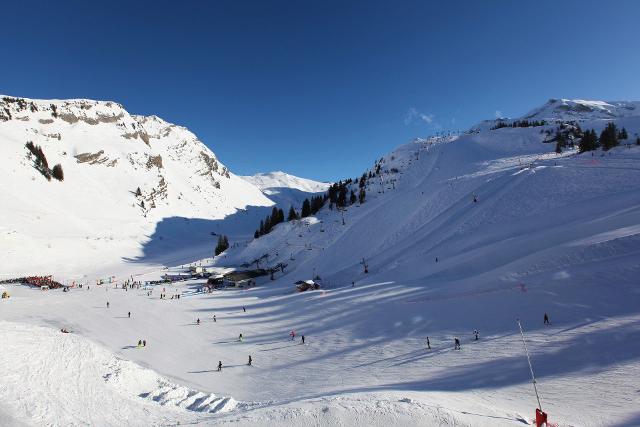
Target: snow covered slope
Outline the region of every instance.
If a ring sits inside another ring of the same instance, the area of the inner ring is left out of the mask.
[[[526,120],[531,121],[545,121],[550,123],[563,122],[587,122],[617,120],[627,118],[632,118],[640,116],[640,101],[610,101],[588,100],[550,99],[547,103],[534,109],[522,116],[514,119],[506,118],[501,118],[486,120],[473,127],[472,130],[477,131],[487,131],[499,123],[512,123],[516,121]]]
[[[242,178],[260,188],[267,197],[286,212],[291,206],[299,212],[302,204],[304,200],[322,192],[326,191],[330,184],[311,180],[291,175],[280,171],[266,173],[261,173],[251,176],[242,176]],[[259,220],[255,224],[254,228],[256,228]]]
[[[578,154],[571,148],[559,155],[546,139],[560,124],[537,127],[476,130],[464,135],[416,140],[383,157],[367,173],[365,203],[353,203],[340,212],[326,205],[315,216],[277,225],[271,233],[228,250],[212,262],[219,267],[236,267],[260,258],[262,267],[286,263],[285,271],[257,279],[258,287],[197,293],[201,280],[158,285],[153,291],[106,286],[46,292],[6,284],[12,298],[0,301],[0,340],[13,350],[0,356],[1,363],[19,368],[0,378],[0,423],[54,424],[56,414],[66,424],[122,425],[100,404],[115,406],[131,425],[201,424],[268,425],[391,425],[530,426],[536,402],[515,318],[523,320],[543,406],[557,426],[639,426],[637,374],[640,369],[640,167],[640,147],[633,145],[640,128],[640,117],[629,115],[614,120],[630,134],[619,148]],[[98,390],[60,404],[58,378],[46,382],[37,372],[40,361],[60,369],[69,388],[78,377]],[[320,275],[323,289],[296,293],[294,282]],[[40,340],[47,353],[89,361],[62,366],[38,354]],[[221,413],[192,411],[210,398],[229,403]],[[580,127],[600,131],[609,120],[586,115]],[[41,401],[32,408],[28,403],[29,390],[36,390]],[[102,375],[120,371],[122,382],[105,381]],[[290,330],[306,337],[305,344],[289,338]],[[180,299],[160,299],[158,293],[183,295]],[[57,332],[62,326],[71,329],[74,339]],[[453,350],[453,337],[460,337],[462,350]],[[134,343],[145,338],[149,346],[139,350]],[[543,325],[544,312],[550,315],[551,325]],[[218,359],[224,363],[222,372],[215,371]],[[97,408],[95,417],[84,408]],[[17,394],[19,404],[8,403]]]
[[[609,101],[585,100],[550,99],[546,104],[527,113],[521,118],[532,120],[562,120],[567,121],[572,120],[585,121],[601,119],[609,120],[627,117],[636,117],[640,115],[640,102],[636,101]]]
[[[302,178],[279,171],[264,173],[259,173],[252,176],[241,176],[242,178],[263,190],[267,190],[281,188],[287,188],[296,189],[304,192],[311,193],[321,192],[326,190],[330,184]]]
[[[183,226],[193,220],[220,220],[249,206],[268,206],[273,204],[256,186],[232,174],[196,136],[185,128],[168,123],[155,116],[146,117],[131,115],[118,103],[87,100],[34,100],[4,96],[0,98],[0,160],[4,173],[0,186],[3,208],[0,214],[0,251],[4,254],[0,263],[0,274],[55,274],[68,277],[112,271],[115,265],[121,265],[124,258],[150,264],[163,262],[149,256],[144,247],[160,222],[169,223],[159,238],[178,244],[188,240],[192,247],[181,255],[174,245],[173,259],[203,257],[215,243],[210,234],[213,224],[190,228]],[[35,168],[35,158],[24,145],[29,141],[42,148],[50,168],[59,163],[64,173],[64,181],[48,180]]]
[[[640,129],[640,115],[621,117],[615,121],[629,131],[629,139],[613,151],[578,154],[571,149],[558,156],[554,151],[555,144],[546,143],[546,130],[554,131],[558,124],[535,127],[480,130],[460,136],[419,140],[403,146],[383,158],[366,183],[367,202],[348,207],[344,213],[345,225],[342,225],[341,214],[325,207],[313,218],[281,225],[273,232],[252,242],[247,248],[229,252],[226,261],[246,262],[267,254],[273,262],[288,262],[301,278],[309,278],[313,271],[336,284],[375,277],[385,281],[400,277],[420,283],[443,283],[473,277],[476,285],[485,272],[490,281],[541,269],[540,265],[557,266],[556,257],[566,256],[573,240],[637,225],[640,217],[629,214],[614,215],[615,209],[636,211],[639,202],[638,147],[633,145]],[[587,114],[581,122],[583,129],[595,128],[599,132],[608,121]],[[520,246],[524,252],[514,251],[509,242],[515,240],[528,243]],[[597,257],[597,251],[590,247],[579,259]],[[363,275],[362,258],[369,264],[369,275]],[[472,202],[475,193],[480,203]],[[440,263],[432,263],[438,256]]]

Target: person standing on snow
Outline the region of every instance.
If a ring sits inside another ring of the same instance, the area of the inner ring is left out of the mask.
[[[295,337],[295,332],[293,329],[290,333],[291,339],[293,341]]]
[[[107,300],[106,307],[109,308],[109,303]]]
[[[131,312],[129,310],[128,314],[128,318],[132,317],[131,316]]]
[[[252,357],[253,356],[249,355],[248,360],[248,366],[252,366]]]
[[[219,361],[217,370],[218,370],[219,373],[222,369],[222,363],[223,362]]]
[[[550,325],[550,321],[547,313],[545,311],[544,318],[544,324],[546,325]]]
[[[214,323],[218,320],[216,320],[216,315],[213,315],[213,319]]]
[[[457,337],[455,337],[454,340],[454,350],[459,350],[461,349],[460,344],[459,338]]]
[[[474,330],[475,340],[477,341],[479,338],[479,332],[478,330]]]
[[[139,340],[138,343],[138,347],[141,347],[142,345],[142,340]]]
[[[426,340],[427,346],[427,348],[430,350],[431,349],[430,344],[430,340],[428,336]]]
[[[243,312],[246,313],[246,309],[247,308],[243,307]]]
[[[301,344],[303,344],[304,346],[305,342],[305,337],[303,334],[301,337]]]
[[[143,340],[143,347],[146,347],[146,340]]]
[[[200,323],[200,319],[198,318],[196,322],[197,325],[201,324]]]
[[[241,332],[239,335],[239,339],[237,339],[241,342],[243,342],[243,335]]]

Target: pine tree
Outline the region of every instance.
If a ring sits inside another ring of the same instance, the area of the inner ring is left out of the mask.
[[[229,246],[228,238],[224,235],[220,235],[218,239],[218,242],[215,249],[215,255],[217,256],[221,253],[225,251]]]
[[[303,203],[301,213],[301,217],[307,217],[311,215],[311,210],[310,203],[308,199],[305,199]]]
[[[349,203],[352,205],[356,202],[357,198],[353,190],[350,193],[350,198]]]
[[[365,173],[364,172],[360,179],[359,183],[359,187],[361,188],[365,187],[367,178],[367,174]]]
[[[618,134],[618,139],[620,140],[624,140],[628,139],[628,134],[625,128],[623,127]]]
[[[366,195],[365,189],[363,188],[361,188],[359,194],[359,203],[362,204],[364,203]]]
[[[298,219],[298,217],[297,213],[293,207],[294,206],[291,206],[288,214],[287,221],[290,221]]]
[[[64,174],[62,168],[63,167],[59,164],[57,164],[53,167],[52,172],[52,176],[59,181],[63,181],[64,179]]]
[[[583,135],[579,144],[579,153],[590,151],[597,149],[598,145],[598,139],[594,129],[590,130],[586,130]]]
[[[338,198],[336,203],[338,207],[345,207],[347,202],[347,190],[346,185],[341,185],[339,191]]]
[[[556,144],[556,153],[561,153],[564,148],[566,148],[567,142],[566,136],[559,130],[556,131],[555,139],[557,143]]]
[[[558,154],[562,153],[563,150],[561,149],[563,148],[562,145],[561,141],[557,141],[555,151]]]
[[[254,238],[256,239],[260,237],[259,229],[258,231],[257,229],[254,233]]]
[[[610,149],[618,145],[618,135],[616,126],[613,122],[609,122],[605,128],[601,133],[599,141],[602,147],[605,151]]]
[[[264,234],[268,234],[271,230],[272,226],[272,221],[270,216],[268,214],[264,221]]]

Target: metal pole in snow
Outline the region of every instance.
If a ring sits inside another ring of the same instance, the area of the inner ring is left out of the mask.
[[[542,411],[542,409],[538,393],[536,384],[537,382],[534,375],[530,358],[527,347],[526,342],[521,324],[519,319],[517,319],[517,324],[518,324],[522,339],[529,366],[533,384],[538,404],[538,408]]]

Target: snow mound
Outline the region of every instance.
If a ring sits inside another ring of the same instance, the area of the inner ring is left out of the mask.
[[[0,366],[11,367],[3,371],[3,380],[0,384],[0,399],[19,420],[39,425],[123,425],[119,413],[127,413],[126,425],[140,425],[141,420],[149,420],[149,425],[166,422],[168,417],[188,418],[188,411],[203,413],[224,413],[235,409],[238,404],[234,399],[197,391],[175,384],[151,370],[117,357],[102,347],[76,334],[65,334],[53,329],[25,324],[2,321],[0,325],[0,340],[3,344],[3,350],[0,354]],[[100,396],[100,399],[88,399],[87,396]],[[154,351],[147,347],[138,351]],[[163,411],[161,407],[165,407],[169,412]],[[64,411],[54,409],[63,407]]]
[[[237,403],[234,399],[226,397],[219,397],[214,394],[206,393],[195,391],[185,387],[165,382],[160,382],[157,389],[149,393],[141,393],[140,397],[147,398],[164,406],[175,406],[189,411],[213,413],[227,412],[236,408]]]

